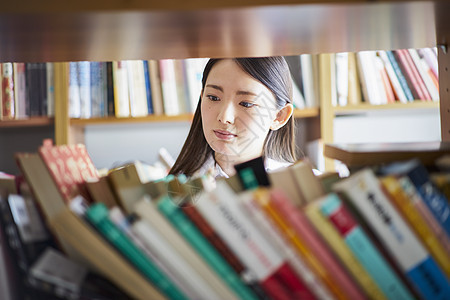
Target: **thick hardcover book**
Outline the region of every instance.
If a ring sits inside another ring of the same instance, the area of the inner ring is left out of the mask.
[[[183,213],[179,207],[178,208],[168,195],[159,199],[157,203],[157,206],[159,210],[179,231],[191,245],[208,263],[221,277],[240,298],[245,299],[257,299],[256,295],[246,286],[243,283],[238,275],[225,260],[189,220]]]
[[[395,259],[398,265],[419,293],[426,299],[446,299],[450,293],[450,285],[447,278],[434,260],[399,214],[383,192],[378,179],[371,169],[364,169],[354,174],[350,177],[335,184],[334,187],[337,191],[343,192],[354,207],[365,219],[371,229],[387,250]]]
[[[343,204],[336,194],[330,194],[319,201],[319,208],[321,212],[334,228],[341,235],[345,242],[356,258],[375,281],[384,294],[389,299],[414,299],[408,290],[389,265],[351,214]]]
[[[343,238],[333,226],[329,220],[320,211],[321,200],[320,199],[306,205],[303,209],[310,222],[328,245],[329,248],[333,250],[336,255],[349,271],[355,280],[363,289],[369,298],[374,299],[387,299],[387,298],[371,276],[357,259],[345,242]]]
[[[398,179],[393,176],[385,176],[380,179],[387,193],[386,193],[402,216],[403,216],[413,230],[421,240],[424,245],[445,273],[450,277],[450,253],[447,253],[444,247],[434,234],[426,222],[419,213],[411,199],[410,200],[404,191]]]
[[[200,284],[209,290],[204,293],[212,293],[215,295],[210,299],[238,299],[234,294],[200,256],[170,223],[167,219],[162,216],[154,205],[146,195],[141,200],[136,203],[133,210],[135,214],[159,232],[167,241],[172,249],[174,249],[188,264],[192,266],[201,277],[206,284]]]
[[[429,174],[424,165],[417,160],[409,160],[411,161],[395,163],[385,167],[380,171],[384,174],[399,176],[407,175],[416,188],[419,194],[423,199],[433,214],[436,219],[441,225],[450,237],[450,204],[446,198],[436,187],[430,180]]]
[[[111,221],[108,216],[108,209],[101,202],[93,205],[86,211],[86,217],[105,238],[109,241],[141,272],[163,293],[170,299],[188,299],[167,277],[156,265],[152,262],[128,239],[126,235],[119,230]]]
[[[81,144],[73,145],[54,146],[51,140],[45,140],[43,144],[39,149],[39,153],[44,163],[47,167],[60,192],[67,203],[69,203],[76,195],[81,194],[85,199],[90,200],[90,198],[84,183],[90,180],[98,179],[99,177],[97,170],[90,157],[85,146]]]

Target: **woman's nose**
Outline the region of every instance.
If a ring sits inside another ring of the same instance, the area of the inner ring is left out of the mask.
[[[235,115],[234,108],[232,104],[233,103],[227,103],[222,106],[218,116],[218,120],[223,123],[226,124],[234,124],[235,120]]]

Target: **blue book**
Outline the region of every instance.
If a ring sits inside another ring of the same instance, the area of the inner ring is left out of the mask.
[[[392,51],[386,51],[386,53],[391,64],[403,90],[405,94],[408,101],[414,101],[414,97],[409,87],[405,77]]]
[[[151,85],[149,69],[149,65],[147,60],[144,60],[143,62],[144,70],[144,74],[146,90],[147,99],[148,115],[153,114],[153,107],[152,100]]]
[[[330,194],[320,203],[320,208],[323,215],[330,220],[330,222],[342,236],[346,244],[357,259],[376,283],[388,299],[414,299],[414,298],[386,261],[366,234],[344,205],[336,194]]]
[[[367,224],[385,248],[391,255],[395,259],[396,263],[417,291],[424,299],[431,300],[442,300],[449,299],[450,295],[450,283],[446,276],[417,237],[393,205],[382,189],[380,182],[371,169],[367,168],[358,172],[347,178],[333,185],[333,189],[343,193],[347,196],[346,198],[356,210],[364,219]]]

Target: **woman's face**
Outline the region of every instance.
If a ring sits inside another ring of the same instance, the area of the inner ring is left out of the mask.
[[[205,87],[202,93],[201,109],[203,132],[208,143],[215,152],[225,155],[229,158],[231,163],[239,163],[260,156],[262,152],[264,141],[277,116],[276,101],[272,92],[261,83],[246,73],[232,60],[226,59],[218,62],[213,66],[207,79]]]

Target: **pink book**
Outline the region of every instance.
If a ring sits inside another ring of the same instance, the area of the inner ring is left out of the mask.
[[[346,294],[346,299],[366,299],[365,295],[357,286],[350,276],[333,255],[327,246],[318,235],[309,221],[302,211],[294,206],[282,191],[274,189],[271,193],[271,198],[270,200],[274,207],[281,215],[285,217],[287,221],[297,233],[302,238],[309,249],[325,266],[335,281],[341,288],[342,292]]]
[[[393,52],[396,58],[404,76],[410,88],[413,95],[416,100],[426,100],[425,96],[419,86],[417,79],[414,75],[411,67],[406,58],[406,53],[400,50],[397,50]]]
[[[426,100],[431,100],[432,98],[426,87],[424,82],[418,71],[416,66],[411,57],[409,52],[407,50],[403,49],[398,51],[403,52],[407,62],[409,65],[411,69],[413,75],[417,83],[423,97],[419,95],[421,98],[419,99]]]

